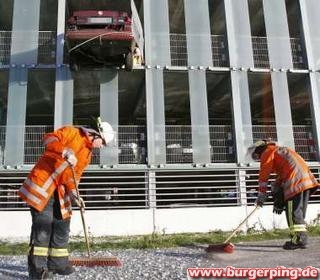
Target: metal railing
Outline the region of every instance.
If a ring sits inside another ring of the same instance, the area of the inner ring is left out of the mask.
[[[293,68],[296,69],[308,69],[307,61],[305,53],[302,42],[300,38],[290,38],[290,41],[292,54]]]
[[[145,163],[146,155],[146,131],[144,126],[118,126],[117,142],[118,146],[119,163],[124,164],[141,164]],[[25,148],[24,163],[27,164],[34,164],[43,151],[44,149],[42,142],[42,138],[44,134],[48,132],[53,130],[53,126],[26,126],[24,144]],[[92,160],[92,164],[99,164],[99,159],[100,155],[99,150],[94,150]],[[1,130],[0,132],[0,140],[1,138]]]
[[[56,32],[52,31],[39,31],[38,48],[38,64],[52,64],[55,62],[56,42]],[[188,66],[188,56],[186,34],[170,33],[170,40],[171,62],[173,66]],[[226,67],[229,65],[228,58],[227,40],[225,35],[211,35],[212,62],[214,67]],[[270,68],[269,57],[268,52],[267,37],[261,37],[253,36],[252,39],[254,65],[258,68]],[[290,38],[293,66],[297,69],[306,69],[307,65],[302,43],[300,38]],[[10,63],[10,55],[12,31],[0,31],[0,64],[7,65]]]
[[[166,128],[166,155],[167,163],[193,163],[193,158],[191,126],[167,125]],[[214,126],[209,126],[210,143],[211,149],[210,147],[211,162],[235,162],[235,152],[234,148],[232,126],[230,125],[216,125]]]
[[[295,125],[297,126],[293,126],[294,139],[296,150],[305,160],[310,161],[315,161],[317,160],[317,156],[316,143],[315,144],[312,128],[313,127],[309,126]]]
[[[317,155],[316,144],[314,140],[313,131],[312,126],[294,125],[293,130],[294,137],[295,149],[306,161],[317,161]],[[262,139],[270,139],[277,142],[277,133],[275,125],[252,125],[253,133],[253,140],[256,141]]]
[[[40,31],[39,33],[38,48],[38,63],[41,64],[55,64],[56,44],[56,32],[50,31]]]
[[[8,31],[0,31],[0,64],[8,65],[10,62],[10,58],[11,42],[11,38],[12,32]]]
[[[172,66],[187,66],[188,64],[187,48],[186,35],[184,34],[176,34],[172,33],[174,34],[170,34],[170,44],[171,62]]]
[[[52,31],[38,31],[38,59],[37,64],[55,64],[56,40],[56,32]],[[10,56],[11,48],[12,34],[15,34],[11,31],[0,31],[0,64],[6,65],[10,65]]]
[[[187,41],[186,34],[170,34],[170,40],[171,62],[173,66],[188,66],[188,60]],[[218,67],[228,67],[229,63],[228,58],[227,40],[225,35],[211,35],[212,60],[213,66]],[[268,51],[267,37],[262,37],[252,36],[252,42],[254,65],[257,68],[270,68],[269,56]],[[293,67],[296,69],[306,69],[307,65],[302,45],[300,38],[290,38],[290,42],[291,46],[292,54]]]
[[[47,133],[53,130],[53,126],[26,126],[25,128],[24,149],[24,163],[27,164],[34,164],[38,159],[42,152],[44,151],[44,147],[42,143],[42,139],[45,133]]]
[[[79,187],[80,193],[86,204],[86,209],[138,209],[161,208],[206,207],[222,207],[246,205],[253,205],[256,199],[258,186],[258,169],[254,168],[227,168],[159,169],[146,169],[142,170],[135,169],[129,170],[89,170],[84,173],[80,182]],[[0,210],[26,210],[27,206],[17,195],[19,189],[23,181],[27,175],[27,171],[3,171],[0,172]],[[310,203],[320,203],[320,189],[316,194],[311,197]],[[320,166],[314,166],[310,168],[319,181],[319,170]],[[271,197],[266,204],[272,204]],[[275,179],[271,176],[270,183]]]
[[[119,164],[147,164],[147,131],[145,126],[138,126],[130,125],[128,126],[119,126],[117,138],[118,160]],[[178,164],[193,163],[192,136],[192,126],[167,125],[165,128],[166,134],[166,162],[169,164]],[[209,125],[211,163],[234,163],[236,160],[236,153],[233,132],[233,127],[230,125]],[[26,126],[24,140],[24,164],[34,164],[37,160],[43,151],[42,138],[45,133],[53,130],[53,126]],[[316,144],[314,140],[312,126],[300,126],[293,126],[295,146],[296,151],[307,161],[316,161],[317,155]],[[276,125],[253,125],[252,128],[254,141],[261,139],[270,139],[277,141]],[[0,163],[3,164],[4,160],[5,138],[5,126],[0,126]],[[91,163],[96,164],[100,164],[100,151],[95,149]]]
[[[170,42],[171,62],[172,66],[188,66],[188,56],[187,45],[186,34],[182,34],[170,33]],[[216,35],[212,35],[211,38],[212,62],[214,67],[228,67],[228,54],[226,44],[226,40],[225,36]]]
[[[270,68],[269,57],[268,51],[267,38],[265,37],[259,37],[253,36],[252,39],[253,58],[254,62],[254,66],[257,68]]]
[[[261,37],[254,36],[252,39],[253,56],[254,60],[254,66],[257,68],[270,68],[269,55],[268,50],[267,37]],[[293,68],[296,69],[307,69],[307,64],[302,45],[301,40],[300,38],[290,38],[290,42],[292,55]]]

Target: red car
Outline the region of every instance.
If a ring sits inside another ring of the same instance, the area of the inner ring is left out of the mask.
[[[85,10],[81,11],[75,11],[67,21],[66,40],[69,50],[70,67],[73,71],[82,68],[95,67],[114,66],[121,67],[124,65],[126,70],[132,70],[134,63],[141,63],[141,58],[139,62],[138,55],[141,55],[133,34],[132,27],[132,22],[131,18],[127,12],[123,12],[106,10]]]

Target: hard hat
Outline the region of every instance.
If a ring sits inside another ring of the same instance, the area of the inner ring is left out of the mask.
[[[108,122],[102,122],[100,117],[98,117],[97,120],[97,128],[100,136],[103,140],[105,144],[106,145],[113,141],[115,137],[115,132],[112,127]]]
[[[259,159],[254,156],[254,155],[259,147],[262,148],[268,144],[269,142],[266,140],[259,140],[257,141],[250,146],[248,147],[247,152],[247,156],[248,156],[252,159],[256,161],[257,160]]]

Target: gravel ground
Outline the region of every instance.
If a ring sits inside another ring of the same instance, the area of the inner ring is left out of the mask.
[[[310,239],[310,247],[307,249],[288,252],[280,248],[285,240],[277,240],[260,242],[236,244],[235,251],[231,254],[220,252],[208,254],[204,251],[205,246],[182,247],[166,249],[146,250],[138,250],[132,249],[107,252],[95,252],[94,256],[99,255],[108,256],[108,253],[118,257],[123,263],[123,267],[96,267],[92,268],[82,267],[76,267],[76,272],[68,277],[57,277],[53,278],[67,280],[71,279],[120,280],[174,280],[187,279],[187,274],[186,272],[188,267],[224,267],[228,266],[241,267],[276,267],[280,265],[287,267],[298,267],[303,268],[307,266],[319,267],[320,245],[320,237]],[[11,280],[22,279],[27,280],[27,267],[26,256],[0,256],[0,279]]]

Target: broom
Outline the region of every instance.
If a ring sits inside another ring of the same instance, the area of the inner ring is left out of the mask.
[[[87,229],[84,217],[84,207],[81,203],[80,208],[81,218],[82,222],[85,240],[87,252],[87,257],[70,257],[68,262],[72,265],[77,266],[84,266],[88,267],[99,266],[122,266],[122,262],[116,257],[115,256],[101,257],[92,257],[91,255],[88,237]],[[73,166],[70,163],[69,165],[71,169],[77,195],[79,201],[81,199],[80,194],[77,183]]]
[[[219,244],[212,244],[208,246],[205,250],[205,251],[209,253],[216,252],[220,252],[233,253],[234,249],[234,244],[228,241],[232,240],[231,239],[238,231],[242,226],[253,214],[260,206],[256,205],[256,206],[239,225],[228,237],[223,243]]]

